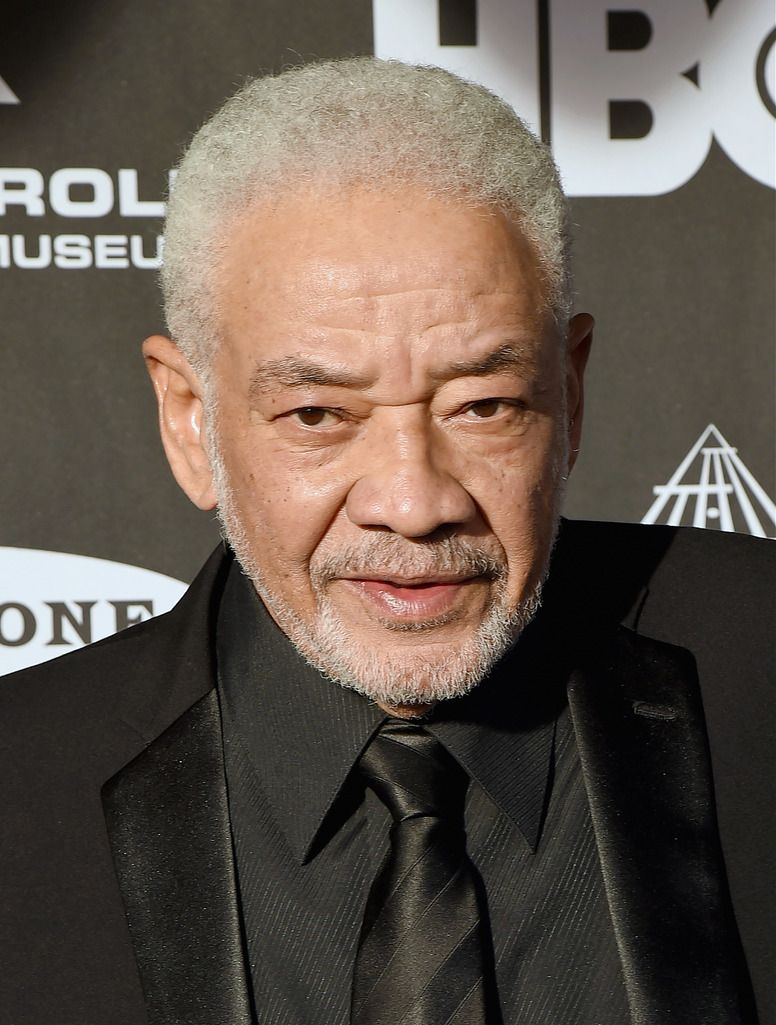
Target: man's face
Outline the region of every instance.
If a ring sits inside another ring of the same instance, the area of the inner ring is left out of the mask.
[[[217,415],[209,422],[220,510],[227,534],[279,626],[315,665],[389,707],[432,701],[468,690],[507,648],[533,611],[556,529],[561,475],[566,473],[568,425],[563,394],[569,379],[576,406],[578,373],[548,315],[540,272],[528,242],[496,212],[433,199],[406,188],[395,191],[289,195],[272,205],[258,205],[236,223],[223,260],[220,290],[222,342],[212,368]]]

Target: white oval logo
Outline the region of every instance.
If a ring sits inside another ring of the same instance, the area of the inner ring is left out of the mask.
[[[187,585],[171,577],[139,567],[75,554],[0,546],[0,675],[48,660],[170,609],[185,592]]]

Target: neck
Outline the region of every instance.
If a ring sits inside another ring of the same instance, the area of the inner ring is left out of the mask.
[[[434,708],[434,703],[422,704],[408,704],[390,705],[377,702],[378,706],[389,715],[396,718],[411,719],[423,718]]]

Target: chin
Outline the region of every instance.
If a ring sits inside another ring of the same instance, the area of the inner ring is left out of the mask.
[[[348,624],[342,620],[333,604],[324,599],[313,622],[306,623],[254,581],[261,596],[275,620],[309,664],[335,683],[352,690],[383,706],[427,705],[465,695],[487,676],[493,667],[514,644],[539,607],[541,586],[537,587],[516,609],[508,610],[502,600],[496,600],[469,636],[453,642],[434,641],[434,629],[425,630],[428,643],[403,644],[394,633],[386,633],[386,643],[367,642]]]

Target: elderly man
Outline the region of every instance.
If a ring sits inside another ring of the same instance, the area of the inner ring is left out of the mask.
[[[169,464],[184,491],[201,510],[218,509],[226,540],[173,613],[4,684],[5,717],[16,723],[3,774],[13,776],[5,842],[3,1023],[67,1025],[292,1025],[732,1025],[756,1020],[720,846],[703,716],[692,654],[671,644],[669,625],[702,584],[709,553],[727,580],[728,546],[672,530],[565,524],[558,535],[562,490],[580,446],[583,376],[593,325],[587,313],[572,316],[565,206],[551,156],[501,100],[440,70],[361,59],[307,67],[249,83],[198,133],[180,166],[169,210],[163,283],[171,338],[152,337],[144,344]],[[741,538],[732,559],[745,578],[761,552]],[[695,653],[716,671],[725,657]],[[765,644],[746,641],[750,660]]]

